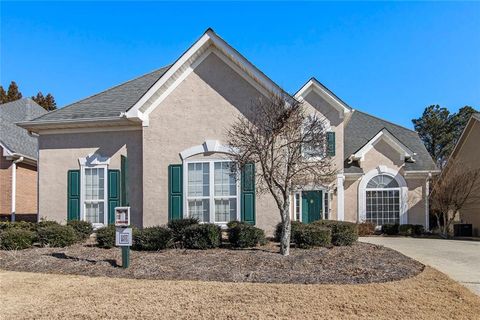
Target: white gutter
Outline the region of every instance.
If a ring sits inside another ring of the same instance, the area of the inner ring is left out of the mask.
[[[13,161],[12,168],[12,182],[11,209],[11,222],[15,222],[16,201],[16,171],[17,163],[19,163],[23,161],[25,157],[21,156],[17,160]]]

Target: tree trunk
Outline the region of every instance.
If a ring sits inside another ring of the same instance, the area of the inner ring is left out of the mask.
[[[291,231],[291,222],[289,212],[289,207],[290,203],[288,198],[284,203],[284,206],[281,213],[283,222],[282,229],[282,233],[280,245],[280,253],[284,256],[288,256],[289,254],[290,249]]]

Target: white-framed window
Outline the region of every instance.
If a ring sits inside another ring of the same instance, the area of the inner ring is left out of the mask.
[[[327,156],[328,151],[327,146],[328,142],[326,137],[321,141],[315,139],[308,134],[305,134],[305,138],[309,142],[302,145],[302,154],[306,159],[310,159],[312,160],[317,159],[321,159]],[[318,118],[318,115],[312,114],[305,119],[304,127],[301,129],[304,131],[309,122],[314,118]],[[330,124],[327,119],[323,120],[324,124],[324,133],[331,130]]]
[[[397,181],[389,175],[379,174],[371,179],[367,184],[366,189],[366,221],[373,223],[376,225],[391,224],[400,224],[400,187]]]
[[[94,228],[101,227],[108,224],[108,169],[109,159],[96,155],[91,155],[84,158],[79,158],[81,175],[80,180],[81,185],[80,190],[80,198],[81,202],[80,209],[80,219],[86,221],[91,222]]]
[[[217,223],[222,225],[234,220],[240,220],[240,195],[238,173],[232,166],[232,162],[227,160],[193,160],[184,162],[184,179],[186,216],[196,218],[201,222]]]

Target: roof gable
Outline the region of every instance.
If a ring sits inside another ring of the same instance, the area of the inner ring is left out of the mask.
[[[344,135],[344,154],[346,159],[360,150],[374,138],[381,131],[385,129],[397,140],[409,150],[413,153],[415,162],[405,162],[405,171],[437,170],[436,166],[421,140],[416,132],[384,120],[359,111],[355,110],[346,125]],[[351,170],[352,172],[356,170],[354,166],[346,165],[345,171]]]
[[[4,149],[4,154],[10,154],[8,155],[18,154],[33,159],[37,159],[37,138],[28,134],[28,131],[16,125],[16,122],[27,121],[47,113],[47,111],[30,98],[27,98],[0,105],[0,143]]]
[[[212,29],[208,29],[168,70],[161,78],[156,81],[137,103],[126,112],[126,117],[135,120],[142,121],[143,125],[148,125],[148,115],[183,81],[209,54],[214,53],[219,57],[246,80],[253,85],[262,93],[266,95],[270,93],[277,94],[286,94],[283,89],[266,76],[257,68],[244,57],[217,35]]]
[[[295,95],[295,98],[301,101],[311,92],[313,91],[332,105],[338,111],[341,118],[343,118],[345,113],[348,113],[352,111],[352,108],[349,106],[319,81],[313,77],[305,83]]]
[[[412,161],[415,161],[413,157],[414,152],[406,146],[394,136],[385,128],[378,132],[378,133],[356,152],[349,156],[350,160],[363,160],[366,154],[375,147],[375,145],[381,141],[384,141],[400,154],[402,160],[408,159]]]

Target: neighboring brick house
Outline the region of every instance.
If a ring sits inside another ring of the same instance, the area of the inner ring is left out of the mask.
[[[270,233],[281,219],[271,194],[256,194],[254,185],[240,182],[229,169],[228,149],[225,145],[226,131],[239,115],[244,117],[254,99],[285,93],[281,88],[209,28],[184,54],[172,64],[84,99],[28,122],[23,122],[21,126],[39,134],[39,216],[65,222],[69,219],[87,220],[99,226],[112,222],[114,206],[130,204],[132,223],[138,226],[160,225],[181,217],[195,217],[201,220],[224,225],[231,220],[243,220],[254,224]],[[306,222],[318,219],[333,219],[351,221],[370,221],[378,225],[389,223],[413,223],[428,226],[428,179],[436,167],[416,132],[353,109],[312,77],[293,97],[304,102],[309,113],[317,113],[326,118],[332,160],[338,173],[333,184],[309,187],[301,186],[292,195],[291,217]],[[248,166],[244,174],[252,173],[256,166]]]
[[[468,170],[476,170],[480,169],[480,113],[475,113],[470,118],[464,130],[451,155],[449,162],[466,168]],[[472,224],[473,236],[480,236],[480,196],[479,192],[480,188],[480,181],[478,181],[474,187],[474,192],[463,208],[459,211],[459,218],[461,223]],[[450,167],[448,163],[445,169],[443,174],[447,174]]]
[[[38,117],[48,112],[32,100],[27,98],[0,105],[0,219],[5,220],[20,220],[37,221],[37,148],[38,144],[37,137],[32,136],[24,129],[16,125],[16,123]]]

